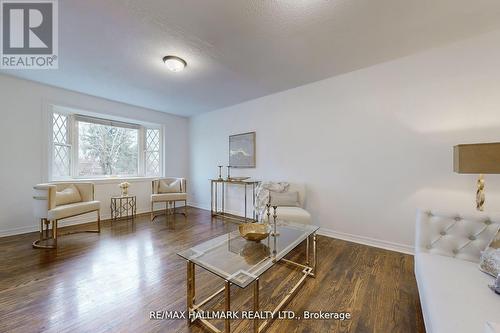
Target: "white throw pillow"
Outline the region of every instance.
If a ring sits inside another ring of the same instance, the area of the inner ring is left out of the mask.
[[[293,191],[289,192],[270,192],[271,202],[271,206],[292,207],[298,207],[300,206],[299,199],[299,195],[297,191]]]
[[[159,182],[159,186],[158,193],[177,193],[181,192],[181,180],[178,179],[173,181],[169,180],[160,180]]]
[[[484,333],[500,333],[500,325],[499,323],[487,322],[485,326],[485,328]]]
[[[481,252],[481,256],[479,266],[480,270],[496,278],[500,273],[500,230],[496,236],[485,250]]]
[[[55,197],[56,206],[64,205],[74,203],[81,202],[82,200],[81,196],[79,191],[75,185],[72,184],[67,187],[61,191],[56,191],[56,199]]]

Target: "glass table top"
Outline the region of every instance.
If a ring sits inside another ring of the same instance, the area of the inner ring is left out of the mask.
[[[292,250],[309,236],[317,231],[320,227],[313,225],[298,224],[284,221],[277,222],[277,231],[279,235],[275,237],[271,235],[259,242],[248,241],[241,237],[237,230],[221,236],[212,239],[178,253],[178,255],[194,263],[242,288],[247,286]]]

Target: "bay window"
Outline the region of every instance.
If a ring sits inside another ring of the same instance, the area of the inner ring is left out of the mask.
[[[131,177],[149,176],[154,177],[161,176],[162,170],[162,131],[160,125],[151,125],[137,124],[84,115],[53,111],[51,115],[50,137],[51,157],[51,180],[78,178]]]

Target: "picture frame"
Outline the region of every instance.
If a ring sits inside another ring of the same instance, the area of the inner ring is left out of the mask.
[[[243,133],[229,136],[229,166],[232,168],[256,168],[256,132],[246,132],[248,133]]]

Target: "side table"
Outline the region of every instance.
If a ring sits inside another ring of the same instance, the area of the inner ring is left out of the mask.
[[[116,221],[122,219],[130,219],[128,218],[134,219],[136,216],[136,196],[129,195],[125,196],[115,196],[111,197],[111,203],[110,207],[111,213],[111,220]]]

